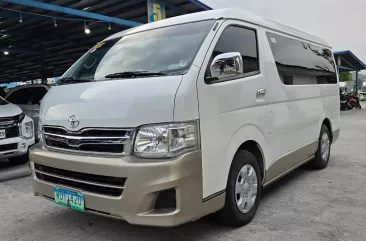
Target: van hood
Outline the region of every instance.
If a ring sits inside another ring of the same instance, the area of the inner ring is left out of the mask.
[[[0,118],[3,117],[9,117],[16,116],[22,113],[22,110],[16,105],[9,103],[10,104],[0,105]]]
[[[165,76],[161,77],[156,77],[114,80],[76,84],[53,86],[43,99],[41,105],[40,117],[43,125],[49,125],[62,126],[74,131],[87,127],[112,127],[129,128],[152,123],[173,122],[174,101],[177,90],[182,80],[182,76]],[[74,128],[70,128],[68,119],[73,115],[79,118],[79,125]]]

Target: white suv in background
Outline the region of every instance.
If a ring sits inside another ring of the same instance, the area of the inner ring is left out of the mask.
[[[35,130],[38,130],[39,115],[40,109],[40,103],[44,96],[50,88],[48,85],[42,84],[34,84],[30,85],[23,85],[15,87],[16,88],[11,88],[5,97],[5,99],[11,103],[18,105],[24,112],[27,115],[32,118],[35,126]]]
[[[34,127],[32,119],[23,113],[23,111],[17,106],[8,102],[0,97],[0,159],[7,158],[11,164],[17,165],[22,164],[28,162],[29,158],[28,153],[29,147],[35,143],[34,131]]]

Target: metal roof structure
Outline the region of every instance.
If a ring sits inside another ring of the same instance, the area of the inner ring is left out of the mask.
[[[341,70],[348,71],[359,71],[364,70],[366,69],[366,65],[349,50],[345,51],[335,51],[333,52],[335,57],[337,61],[338,68]]]
[[[39,1],[27,0],[0,0],[0,82],[5,83],[60,76],[79,58],[96,43],[117,32],[146,23],[148,19],[147,0],[107,0],[103,1],[95,0],[43,0]],[[166,5],[166,18],[212,9],[198,0],[156,0]],[[84,30],[86,24],[91,31],[90,35],[85,34]]]

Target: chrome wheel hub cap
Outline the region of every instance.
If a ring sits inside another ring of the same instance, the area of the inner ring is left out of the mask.
[[[330,150],[330,142],[329,137],[327,133],[325,133],[322,135],[321,142],[321,153],[323,161],[327,161],[329,156]]]
[[[236,202],[238,209],[243,213],[247,213],[250,211],[254,204],[257,196],[258,184],[257,177],[256,173],[254,169],[251,165],[246,165],[244,166],[243,166],[241,170],[240,170],[236,180],[235,190],[235,194]]]

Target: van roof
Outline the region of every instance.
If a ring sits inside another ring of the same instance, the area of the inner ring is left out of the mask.
[[[257,25],[279,32],[296,37],[325,46],[330,47],[328,43],[322,39],[308,33],[275,21],[265,19],[247,11],[238,9],[234,9],[226,8],[227,9],[222,9],[205,11],[196,13],[188,14],[166,19],[156,22],[146,24],[123,31],[115,34],[104,40],[109,40],[114,38],[121,37],[125,35],[143,31],[167,26],[185,23],[205,20],[212,19],[218,20],[219,19],[234,19],[243,21]]]

